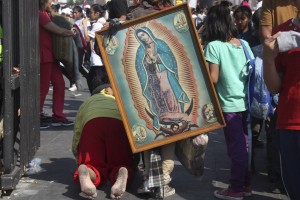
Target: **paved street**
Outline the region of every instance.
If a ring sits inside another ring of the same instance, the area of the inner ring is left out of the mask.
[[[41,158],[42,162],[40,166],[42,167],[43,171],[37,174],[22,178],[16,188],[10,196],[3,197],[3,199],[26,200],[63,200],[76,199],[78,200],[85,199],[79,196],[79,187],[73,182],[72,175],[76,167],[76,163],[71,151],[71,146],[73,134],[72,128],[52,128],[41,131],[41,146],[35,157]],[[184,199],[191,200],[197,199],[206,200],[216,199],[213,195],[214,190],[227,187],[229,172],[229,161],[226,153],[224,137],[221,130],[210,132],[208,146],[205,159],[205,170],[204,175],[200,178],[196,178],[189,174],[177,160],[176,160],[172,183],[176,190],[176,194],[165,199],[180,200]],[[252,197],[247,197],[244,199],[255,200],[287,199],[287,196],[270,193],[272,186],[267,180],[266,165],[266,154],[265,148],[258,150],[255,160],[257,171],[253,176],[252,186],[254,191]],[[81,104],[89,95],[86,88],[79,97],[73,98],[71,92],[66,91],[65,109],[68,117],[74,121],[78,108]],[[135,181],[129,190],[125,194],[123,199],[127,200],[146,199],[152,199],[148,196],[139,196],[136,192],[137,187],[141,184],[141,172],[137,173]],[[110,189],[110,184],[108,183],[103,187],[98,188],[98,195],[96,199],[109,199]],[[47,114],[51,111],[50,107],[51,103],[49,100],[52,96],[51,90],[45,105]],[[68,81],[66,81],[66,86],[68,86]]]

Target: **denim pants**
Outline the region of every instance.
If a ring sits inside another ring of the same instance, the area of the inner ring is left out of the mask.
[[[300,198],[300,189],[299,185],[300,175],[300,130],[278,130],[279,136],[279,148],[281,160],[281,165],[282,177],[284,184],[286,190],[291,200],[299,200]]]
[[[248,169],[248,139],[247,124],[246,120],[247,116],[247,111],[239,112],[223,113],[227,125],[224,129],[225,138],[227,147],[227,152],[229,157],[231,161],[230,187],[236,192],[242,192],[244,187],[250,186],[250,173]]]

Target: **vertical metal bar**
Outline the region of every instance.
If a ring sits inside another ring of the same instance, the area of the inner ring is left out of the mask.
[[[20,41],[20,83],[21,103],[20,101],[21,112],[20,131],[21,131],[20,138],[21,136],[20,142],[21,166],[27,164],[32,158],[40,145],[39,115],[39,45],[39,40],[38,9],[38,1],[34,0],[23,0],[19,2],[19,25],[20,31],[19,35]],[[28,119],[30,119],[30,124],[28,120]]]
[[[13,118],[13,96],[12,91],[10,87],[11,85],[10,81],[11,73],[11,68],[13,65],[13,58],[14,60],[13,51],[13,10],[13,0],[5,0],[7,1],[2,1],[3,5],[2,14],[3,12],[3,50],[4,48],[3,55],[3,65],[4,87],[4,138],[3,147],[4,173],[10,173],[14,166],[14,155],[13,151],[14,141],[14,134],[13,129],[14,125]]]

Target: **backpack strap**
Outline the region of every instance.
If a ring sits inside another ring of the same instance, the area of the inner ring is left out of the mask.
[[[254,59],[251,59],[250,55],[247,49],[247,48],[244,43],[240,38],[239,41],[240,41],[244,51],[247,61],[251,66],[254,71],[255,66],[255,62]]]
[[[250,110],[251,96],[250,98],[252,91],[250,90],[254,88],[251,88],[250,84],[253,74],[254,72],[255,74],[255,64],[254,60],[252,60],[248,51],[244,43],[240,38],[239,40],[243,48],[247,61],[250,65],[251,67],[249,70],[248,78],[247,80],[248,84],[247,88],[248,102],[248,106],[247,123],[248,141],[248,157],[251,158],[253,153],[252,146],[252,134],[251,121]],[[248,168],[251,169],[252,163],[251,165],[252,159],[248,159]]]
[[[254,89],[252,88],[251,88],[250,84],[253,74],[254,72],[255,74],[255,63],[254,59],[251,59],[250,55],[247,49],[247,48],[244,43],[240,38],[239,41],[240,41],[244,51],[244,53],[246,57],[247,61],[250,65],[252,67],[249,67],[249,71],[248,78],[247,82],[248,82],[247,90],[248,100],[248,107],[250,111],[251,99],[251,94],[253,94],[253,91],[250,91]]]

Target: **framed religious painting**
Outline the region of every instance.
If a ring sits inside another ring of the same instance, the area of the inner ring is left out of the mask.
[[[186,3],[150,15],[129,21],[117,27],[117,30],[112,36],[107,29],[97,32],[96,36],[101,53],[117,102],[133,153],[147,150],[224,127],[225,123],[208,70],[201,45],[191,17],[191,13]]]

